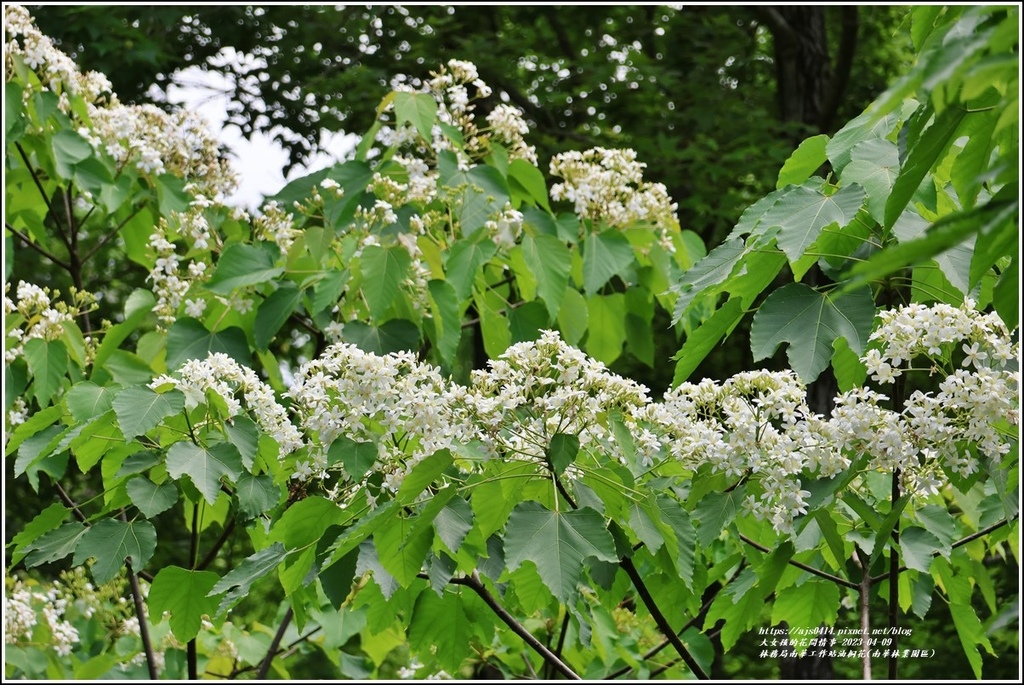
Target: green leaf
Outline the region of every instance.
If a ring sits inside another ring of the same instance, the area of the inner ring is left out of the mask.
[[[683,345],[674,357],[677,362],[673,378],[673,387],[685,382],[699,365],[727,334],[731,332],[743,317],[745,313],[742,298],[732,297],[695,331],[688,335]]]
[[[233,244],[224,250],[206,286],[210,291],[222,295],[229,295],[233,291],[248,286],[266,282],[284,273],[284,267],[275,266],[276,256],[276,245],[272,248],[245,244]]]
[[[275,542],[270,546],[249,556],[217,582],[207,593],[206,597],[214,597],[220,594],[227,593],[220,603],[217,610],[218,614],[223,614],[239,600],[248,594],[253,583],[268,575],[280,562],[284,560],[288,553],[280,542]]]
[[[429,553],[434,534],[427,520],[426,525],[417,525],[423,517],[408,518],[399,516],[381,526],[374,534],[373,543],[381,566],[403,587],[408,587],[417,577],[423,568],[425,560]]]
[[[176,639],[183,643],[190,641],[198,635],[204,615],[211,616],[215,614],[217,607],[216,599],[207,595],[220,579],[216,572],[188,570],[175,566],[166,566],[159,571],[152,581],[147,598],[148,605],[152,616],[159,617],[165,612],[170,612],[169,624]]]
[[[698,295],[707,289],[727,281],[744,256],[746,249],[742,239],[733,239],[719,245],[684,273],[680,281],[672,286],[671,290],[679,295],[674,306],[673,325],[678,324]]]
[[[567,247],[560,239],[550,235],[542,234],[536,236],[526,235],[521,244],[524,259],[536,278],[538,294],[545,304],[551,317],[557,316],[564,295],[568,287],[571,262],[571,256]]]
[[[531,301],[508,312],[508,324],[511,337],[511,343],[516,343],[540,339],[541,332],[549,327],[549,313],[543,304],[538,301]]]
[[[547,457],[556,475],[561,475],[569,465],[575,461],[580,449],[580,442],[578,436],[571,434],[559,433],[555,433],[551,438],[547,453]]]
[[[245,415],[239,415],[234,417],[228,422],[224,426],[228,441],[238,449],[244,468],[251,470],[258,452],[261,432],[257,425]]]
[[[506,563],[510,572],[516,570],[526,560],[532,561],[545,584],[557,598],[568,603],[577,595],[577,586],[581,580],[585,558],[594,557],[601,561],[618,562],[615,545],[601,515],[593,509],[584,508],[566,512],[550,511],[537,502],[525,501],[516,506],[509,518],[505,536]]]
[[[518,183],[538,205],[550,212],[550,208],[547,189],[543,174],[537,167],[523,159],[515,159],[510,162],[508,170],[509,180]]]
[[[94,362],[94,368],[100,368],[104,366],[106,361],[128,336],[135,332],[146,317],[151,314],[156,302],[155,296],[148,290],[136,289],[128,297],[125,303],[124,320],[108,329],[104,335],[102,342],[97,350]]]
[[[452,454],[447,450],[439,450],[424,459],[414,466],[412,470],[404,479],[396,495],[396,500],[405,503],[411,502],[453,463]]]
[[[838,586],[828,581],[820,580],[810,580],[800,585],[788,587],[778,592],[772,607],[772,624],[784,621],[789,625],[791,635],[807,634],[805,630],[817,627],[823,624],[832,625],[835,621],[840,603],[840,595]]]
[[[434,528],[439,538],[451,552],[457,553],[466,536],[472,528],[474,523],[474,513],[469,503],[463,497],[455,496],[438,513],[433,522]]]
[[[127,492],[133,504],[148,518],[152,518],[174,505],[178,498],[178,489],[173,483],[167,482],[157,485],[144,476],[138,476],[129,480],[126,485]]]
[[[249,473],[242,473],[237,480],[235,490],[235,496],[238,502],[239,510],[247,516],[253,518],[265,512],[277,504],[281,494],[279,486],[275,485],[271,476],[265,475],[254,476]]]
[[[107,412],[111,409],[114,397],[121,388],[117,386],[99,386],[90,381],[83,381],[70,388],[64,397],[68,410],[76,421],[81,422]]]
[[[408,633],[410,642],[414,648],[427,648],[436,658],[441,667],[449,673],[459,673],[463,661],[473,653],[474,622],[464,610],[462,596],[455,594],[447,594],[441,597],[432,592],[421,592],[417,598],[410,623]]]
[[[664,537],[648,510],[649,500],[642,503],[631,501],[629,507],[629,527],[653,556],[665,543]]]
[[[858,354],[862,353],[873,324],[876,309],[870,291],[865,290],[835,297],[827,293],[819,293],[805,284],[796,283],[787,285],[773,292],[755,314],[751,330],[751,350],[755,362],[772,356],[779,345],[784,342],[790,343],[787,355],[791,366],[807,384],[815,380],[828,365],[833,353],[833,343],[840,337],[845,338],[850,348]]]
[[[394,96],[394,108],[396,120],[396,127],[400,127],[407,122],[413,124],[424,140],[428,142],[433,141],[432,130],[437,113],[437,103],[432,95],[428,93],[396,92]]]
[[[27,120],[23,98],[24,89],[17,81],[9,80],[5,83],[4,98],[4,109],[5,145],[11,145],[19,139],[25,130]]]
[[[899,156],[897,146],[892,142],[879,138],[874,138],[857,144],[851,152],[852,160],[842,171],[842,180],[844,184],[856,183],[863,187],[867,194],[867,207],[872,218],[879,223],[883,222],[885,206],[899,172]]]
[[[454,362],[458,349],[462,331],[458,297],[452,285],[445,280],[433,279],[428,284],[432,317],[435,331],[434,342],[438,349],[443,362],[450,365]]]
[[[908,151],[906,160],[894,185],[885,206],[884,219],[884,226],[887,230],[894,225],[908,204],[927,174],[938,161],[953,140],[955,131],[966,114],[966,110],[958,105],[945,109],[920,136],[914,146]],[[914,115],[924,118],[932,110],[932,105],[928,103],[925,110]]]
[[[933,535],[925,529],[917,527],[910,527],[900,531],[899,542],[903,563],[909,568],[928,573],[935,553],[942,551],[942,543]]]
[[[47,341],[40,338],[33,338],[25,343],[23,350],[26,361],[34,379],[33,383],[34,395],[38,403],[43,407],[47,406],[53,396],[60,387],[68,372],[68,358],[67,351],[63,343],[59,340]]]
[[[82,522],[74,521],[62,525],[58,528],[44,534],[25,546],[25,551],[29,553],[25,557],[25,565],[30,568],[42,564],[60,560],[75,552],[81,538],[89,529]]]
[[[68,180],[72,178],[75,165],[93,155],[94,151],[90,143],[77,132],[65,129],[57,131],[53,136],[51,140],[54,158],[58,174],[64,179]]]
[[[420,340],[420,331],[416,324],[406,319],[392,319],[379,326],[371,325],[358,321],[350,321],[345,324],[342,335],[344,341],[354,344],[364,351],[380,355],[385,355],[393,352],[417,350]]]
[[[205,359],[212,353],[224,353],[239,363],[245,365],[250,364],[251,354],[245,333],[239,327],[231,327],[215,332],[210,331],[196,319],[184,317],[179,319],[170,327],[167,337],[167,366],[169,370],[175,370],[184,362],[191,359]]]
[[[124,389],[115,396],[112,403],[120,429],[125,439],[129,441],[138,435],[143,435],[156,426],[165,418],[181,411],[184,406],[184,394],[174,389],[164,393],[157,393],[144,386],[132,386]]]
[[[812,176],[827,160],[826,146],[829,141],[829,136],[821,134],[806,139],[802,142],[786,161],[779,173],[776,189],[781,189],[786,186],[802,183]]]
[[[589,328],[586,343],[586,350],[590,356],[608,365],[614,363],[621,355],[626,336],[625,329],[625,297],[621,292],[608,295],[595,295],[587,298]]]
[[[669,550],[673,552],[677,569],[679,576],[688,587],[692,585],[695,562],[695,554],[697,535],[689,514],[678,502],[663,494],[657,494],[657,512],[660,516],[661,521],[668,525],[668,532],[662,527],[662,536]],[[670,531],[674,536],[666,535]]]
[[[96,559],[90,570],[96,583],[100,585],[114,579],[125,565],[126,558],[130,557],[133,571],[137,572],[145,567],[155,551],[157,538],[155,528],[148,520],[125,522],[115,519],[107,518],[92,526],[85,532],[75,549],[73,561],[74,565],[83,565],[88,558],[92,557]]]
[[[254,333],[255,344],[258,349],[266,350],[281,328],[302,300],[303,292],[292,283],[286,281],[264,301],[260,305],[257,311],[255,322]]]
[[[495,255],[497,248],[493,242],[487,239],[478,241],[460,240],[453,245],[448,253],[445,265],[447,280],[455,290],[459,300],[464,300],[470,297],[475,279],[481,267],[485,264]]]
[[[797,262],[818,237],[823,229],[831,225],[836,225],[841,228],[851,223],[864,202],[866,195],[862,187],[855,185],[848,185],[831,195],[826,196],[820,191],[801,186],[794,187],[783,195],[764,216],[759,224],[759,228],[768,229],[778,226],[777,244],[785,253],[791,264]]]
[[[233,481],[241,474],[243,468],[240,455],[236,447],[228,443],[220,443],[208,448],[199,446],[189,442],[176,442],[167,452],[166,464],[169,475],[176,480],[187,474],[195,486],[202,493],[209,504],[214,504],[219,496],[222,477],[227,476]]]
[[[335,502],[319,496],[310,496],[290,506],[272,528],[268,538],[269,542],[282,542],[287,550],[304,547],[320,539],[331,526],[339,524],[344,520],[344,512]]]
[[[11,565],[17,564],[26,554],[24,550],[28,545],[36,540],[41,536],[57,529],[67,517],[70,511],[60,503],[54,503],[35,516],[19,533],[12,538],[9,544],[14,547],[11,559]]]
[[[632,246],[627,238],[618,229],[610,229],[598,234],[589,234],[583,242],[583,271],[584,293],[589,296],[597,292],[612,277],[621,273],[633,263],[634,255]]]
[[[361,289],[373,319],[381,319],[397,295],[402,281],[406,278],[411,261],[409,253],[405,248],[398,245],[386,248],[378,245],[370,245],[365,248],[360,258],[362,277]]]
[[[346,471],[355,482],[359,482],[369,472],[378,457],[378,449],[376,445],[370,442],[356,442],[345,436],[339,436],[329,447],[327,455],[327,466],[331,467],[341,463]]]
[[[696,528],[696,536],[701,547],[707,547],[720,536],[721,532],[729,525],[736,516],[738,499],[736,495],[737,491],[726,493],[713,492],[706,495],[693,512],[693,516],[700,523]]]
[[[563,340],[571,345],[579,346],[580,341],[588,329],[589,317],[585,298],[576,289],[567,289],[558,316],[558,324]]]

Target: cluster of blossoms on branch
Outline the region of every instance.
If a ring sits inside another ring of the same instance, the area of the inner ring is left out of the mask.
[[[74,321],[75,317],[94,308],[96,299],[92,294],[72,288],[71,292],[72,304],[57,300],[61,293],[19,280],[15,293],[15,301],[9,297],[11,283],[4,284],[5,350],[5,362],[10,363],[24,354],[24,346],[29,340],[38,339],[48,341],[58,340],[66,334],[65,324]]]
[[[65,617],[69,610],[70,600],[56,583],[45,588],[33,587],[20,580],[7,578],[6,583],[4,601],[5,644],[14,645],[36,641],[42,639],[50,645],[59,656],[67,657],[79,641],[79,632]],[[39,614],[41,613],[46,622],[37,628]],[[47,636],[40,635],[39,627],[49,632]]]

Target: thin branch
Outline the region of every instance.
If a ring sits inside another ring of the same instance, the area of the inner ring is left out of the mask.
[[[958,548],[987,535],[1010,523],[1019,519],[1019,514],[1014,516],[1000,521],[972,534],[961,539],[951,544],[950,550]],[[891,571],[890,571],[871,578],[872,583],[877,583],[890,577]],[[900,566],[897,570],[897,574],[901,573],[909,569],[905,566]],[[937,550],[932,553],[933,557],[941,556],[942,552]]]
[[[862,679],[871,680],[871,651],[869,647],[870,637],[870,600],[871,580],[868,559],[863,559],[858,555],[863,572],[862,580],[858,588],[861,636],[862,660]]]
[[[54,485],[60,498],[67,507],[71,509],[76,518],[88,527],[90,525],[88,519],[64,489],[59,482],[54,481]]]
[[[266,655],[259,668],[255,677],[258,680],[265,680],[269,671],[271,663],[277,652],[284,634],[293,616],[293,609],[290,605],[279,626],[269,647]]]
[[[899,520],[897,520],[891,533],[892,543],[889,562],[890,576],[893,580],[888,585],[889,590],[888,605],[888,626],[893,639],[891,655],[888,661],[888,680],[896,680],[898,676],[898,660],[896,656],[898,647],[898,633],[896,629],[899,624],[899,607],[898,603],[899,591],[899,585],[897,581],[899,564]],[[892,477],[890,506],[894,506],[901,494],[900,481],[900,468],[895,468]]]
[[[710,679],[684,645],[663,614],[647,588],[631,559],[625,558],[620,560],[620,566],[625,571],[632,581],[642,601],[661,631],[669,641],[694,675],[699,679],[704,680]]]
[[[570,618],[570,614],[568,610],[566,610],[563,620],[557,644],[554,652],[557,656],[561,657],[565,641],[569,626]],[[550,661],[546,665],[546,677],[550,680]]]
[[[205,569],[210,565],[233,531],[235,524],[235,519],[231,518],[225,526],[221,535],[199,563],[196,567],[197,571]]]
[[[143,209],[145,205],[139,205],[123,220],[111,231],[106,234],[82,259],[83,263],[86,262],[113,237],[119,233],[123,227]]]
[[[790,559],[788,563],[807,572],[825,579],[842,586],[855,590],[859,588],[858,584],[848,580],[794,560]],[[747,544],[765,553],[770,553],[772,550],[754,541],[742,534],[739,534],[740,539]]]
[[[159,679],[159,675],[156,669],[153,647],[150,639],[141,589],[136,575],[133,571],[131,557],[127,556],[124,561],[137,616],[139,622],[140,636],[146,658],[150,679],[155,680]]]
[[[5,228],[9,231],[23,243],[27,247],[34,250],[51,261],[64,270],[70,272],[71,266],[66,262],[60,259],[16,229],[9,223],[5,222]]]
[[[50,198],[43,187],[24,149],[19,142],[14,144],[29,171],[35,185],[43,199],[47,207],[49,214],[56,218],[56,213],[50,201]]]
[[[479,579],[478,573],[474,570],[472,576],[451,579],[451,583],[464,585],[476,592],[498,617],[528,644],[531,648],[542,656],[553,668],[566,677],[573,680],[581,680],[580,676],[560,658],[539,641],[502,606],[490,593]]]

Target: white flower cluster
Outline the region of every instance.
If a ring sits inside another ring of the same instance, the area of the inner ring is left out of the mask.
[[[384,487],[395,492],[408,472],[424,458],[436,452],[470,440],[473,435],[451,410],[445,382],[436,368],[420,363],[413,354],[405,352],[381,356],[363,351],[351,344],[341,343],[331,346],[317,359],[303,365],[296,374],[294,384],[289,392],[301,427],[311,441],[309,460],[299,464],[294,477],[302,479],[324,475],[329,447],[339,438],[375,444],[379,453],[375,470],[384,475]]]
[[[161,323],[168,326],[176,320],[178,310],[190,288],[193,281],[204,279],[207,266],[205,262],[197,261],[190,261],[185,276],[179,269],[180,259],[175,246],[167,237],[169,227],[166,219],[161,219],[150,237],[149,246],[155,253],[154,265],[146,279],[153,282],[153,292],[157,299],[154,311]],[[186,313],[190,316],[201,316],[205,308],[205,300],[198,299],[186,301]],[[185,225],[195,225],[193,222]]]
[[[424,161],[411,155],[397,155],[392,159],[402,166],[409,179],[402,189],[405,202],[428,204],[436,198],[437,194],[438,171],[430,169]]]
[[[481,130],[475,122],[475,100],[486,98],[492,94],[491,88],[480,79],[477,68],[472,62],[452,59],[429,79],[417,87],[404,78],[392,80],[393,89],[401,92],[430,93],[438,105],[437,116],[440,123],[458,130],[460,140],[457,144],[452,142],[440,126],[435,126],[429,143],[432,151],[450,150],[457,155],[461,163],[468,164],[470,159],[482,158],[488,153],[492,139],[506,147],[510,159],[523,159],[533,164],[537,163],[536,149],[525,142],[529,129],[520,110],[505,104],[499,105],[487,117],[487,127]],[[396,130],[385,124],[378,131],[376,141],[386,146],[418,145],[418,131],[408,124]],[[386,123],[393,108],[389,107],[381,117]]]
[[[191,182],[195,188],[212,197],[230,194],[237,186],[237,176],[226,159],[221,156],[216,138],[212,135],[207,122],[197,113],[185,110],[178,110],[170,114],[153,105],[117,105],[109,107],[94,107],[90,108],[91,128],[80,131],[88,137],[96,148],[102,148],[121,165],[132,163],[143,173],[157,175],[168,173]]]
[[[37,74],[42,89],[60,94],[59,105],[64,114],[70,114],[70,104],[67,94],[80,95],[89,103],[95,103],[106,97],[116,103],[116,99],[111,94],[111,84],[105,75],[97,72],[81,73],[72,59],[54,46],[51,39],[40,32],[30,14],[22,5],[4,5],[5,55],[5,73],[9,75],[15,70],[15,59],[20,59],[22,63]],[[26,89],[25,96],[31,96],[31,89]]]
[[[550,162],[550,173],[565,180],[551,187],[551,197],[555,200],[565,200],[574,203],[575,211],[580,217],[602,222],[611,227],[624,228],[639,222],[645,222],[664,228],[678,228],[678,220],[675,215],[677,205],[671,201],[663,184],[643,181],[644,163],[638,162],[636,152],[630,149],[608,149],[597,147],[583,152],[571,151],[558,154]]]
[[[66,334],[64,323],[72,322],[77,313],[91,308],[95,298],[83,291],[72,292],[76,302],[72,307],[63,302],[52,302],[60,294],[33,284],[19,281],[16,290],[16,302],[7,297],[10,287],[10,283],[5,283],[4,313],[6,317],[13,314],[18,314],[20,319],[14,319],[19,325],[6,332],[5,349],[5,361],[9,364],[23,354],[25,343],[32,339],[57,340]]]
[[[170,384],[184,393],[186,407],[190,409],[206,402],[206,392],[213,391],[227,406],[228,419],[247,411],[251,412],[262,433],[276,440],[282,456],[304,447],[302,437],[289,420],[286,409],[277,403],[273,390],[259,379],[253,370],[241,365],[224,353],[212,353],[205,359],[195,359],[185,362],[177,371],[178,378],[166,375],[159,376],[151,381],[149,386],[154,389]],[[240,400],[236,395],[239,391],[242,396]]]
[[[599,453],[628,465],[632,459],[616,439],[609,423],[597,418],[617,415],[635,442],[640,466],[651,466],[650,456],[658,444],[653,435],[637,423],[637,418],[649,401],[646,387],[608,371],[605,365],[564,342],[555,331],[545,331],[539,340],[514,344],[498,359],[489,362],[489,369],[473,371],[468,389],[453,392],[477,427],[482,439],[494,455],[509,459],[519,459],[543,463],[546,459],[552,436],[559,433],[578,436],[581,450]]]
[[[254,235],[256,239],[271,241],[278,245],[283,255],[288,253],[295,240],[301,233],[294,225],[292,215],[288,212],[276,201],[272,201],[265,204],[261,209],[260,213],[253,221]]]
[[[512,207],[510,203],[506,203],[501,213],[486,222],[485,227],[488,231],[492,240],[499,246],[510,248],[515,245],[522,232],[524,218],[522,213]]]
[[[79,640],[78,630],[65,617],[69,607],[69,600],[55,583],[45,590],[39,589],[33,590],[22,581],[15,579],[11,587],[6,588],[4,599],[5,644],[33,643],[38,618],[37,611],[43,615],[50,634],[48,647],[52,648],[58,656],[67,657]]]

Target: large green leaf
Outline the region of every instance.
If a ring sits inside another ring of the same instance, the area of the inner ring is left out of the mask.
[[[870,291],[865,289],[847,295],[835,296],[828,293],[820,293],[803,284],[796,283],[785,286],[773,292],[760,308],[754,318],[751,331],[751,350],[755,362],[770,357],[782,342],[790,343],[787,355],[791,366],[807,384],[814,380],[828,366],[833,353],[833,342],[840,337],[845,338],[850,348],[859,354],[863,352],[875,315],[875,306]]]
[[[360,258],[362,281],[361,289],[373,319],[380,319],[394,300],[398,293],[401,282],[406,278],[411,261],[409,253],[404,247],[398,246],[384,247],[375,245],[365,247]]]
[[[743,317],[745,313],[743,302],[740,297],[732,297],[693,333],[688,335],[683,345],[674,357],[677,362],[673,378],[673,387],[689,379],[690,375],[727,334],[731,332]]]
[[[239,600],[248,594],[253,583],[268,575],[288,554],[281,542],[275,542],[270,546],[249,556],[217,582],[207,593],[207,597],[215,597],[226,592],[217,609],[218,614],[223,614]]]
[[[157,485],[144,476],[138,476],[129,480],[126,485],[126,490],[132,502],[147,518],[151,518],[173,506],[178,498],[178,489],[173,483],[167,482]]]
[[[165,418],[182,410],[184,406],[184,395],[175,389],[164,393],[157,393],[145,386],[132,386],[120,391],[114,398],[112,404],[121,431],[125,439],[129,441],[138,435],[143,435],[156,426]]]
[[[899,542],[902,560],[907,567],[925,573],[929,572],[934,555],[941,552],[949,553],[948,544],[944,547],[938,538],[923,528],[915,527],[910,527],[900,531]]]
[[[433,279],[428,284],[434,333],[434,342],[440,353],[442,361],[446,364],[453,363],[458,349],[462,331],[458,297],[452,285],[445,280]]]
[[[399,128],[406,123],[412,123],[425,141],[433,141],[432,129],[435,121],[438,106],[436,101],[430,93],[395,92],[394,97],[394,108],[396,119],[396,124]]]
[[[257,311],[254,330],[254,338],[257,349],[266,350],[271,342],[302,300],[302,291],[290,282],[286,282],[261,303]]]
[[[772,624],[784,621],[788,624],[792,635],[806,635],[808,630],[824,624],[832,625],[835,621],[840,603],[839,587],[832,582],[814,579],[797,586],[790,586],[778,592],[772,608]]]
[[[227,476],[233,481],[241,474],[243,469],[241,457],[236,447],[229,443],[220,443],[208,448],[199,446],[189,442],[177,442],[168,450],[166,462],[168,473],[173,479],[179,479],[184,475],[188,475],[196,487],[211,505],[215,503],[220,492],[222,477]]]
[[[320,496],[310,496],[294,504],[287,509],[271,530],[268,540],[273,542],[278,541],[284,544],[285,548],[292,549],[304,547],[320,539],[331,526],[341,523],[344,518],[344,513],[337,503]]]
[[[711,492],[702,499],[693,514],[699,523],[696,529],[696,537],[701,547],[707,547],[718,538],[726,526],[730,524],[735,517],[738,509],[738,498],[735,491],[730,492]]]
[[[438,513],[434,519],[433,524],[436,533],[446,547],[454,553],[458,551],[463,541],[474,525],[474,513],[469,503],[462,497],[454,496]]]
[[[550,235],[541,234],[536,236],[526,235],[522,242],[523,257],[536,278],[538,294],[545,304],[552,318],[557,316],[565,292],[568,288],[571,258],[568,248],[560,239]]]
[[[823,229],[834,224],[842,227],[851,223],[864,202],[865,196],[864,189],[856,185],[848,185],[831,195],[825,195],[820,191],[802,186],[794,187],[783,195],[764,216],[758,225],[763,231],[778,226],[777,244],[785,253],[791,264],[798,261],[815,241]]]
[[[423,649],[433,653],[442,667],[449,673],[458,673],[464,659],[472,654],[473,644],[474,623],[464,610],[462,597],[457,594],[446,594],[440,597],[432,592],[421,592],[417,598],[408,631],[409,639],[414,649]]]
[[[584,292],[589,296],[597,292],[612,277],[622,272],[633,263],[634,255],[632,246],[627,238],[618,229],[610,229],[598,234],[588,234],[583,243],[583,276]]]
[[[946,108],[919,137],[916,144],[908,151],[906,160],[894,185],[885,206],[884,217],[884,225],[887,230],[892,227],[905,209],[926,175],[930,171],[953,140],[955,131],[966,114],[962,107],[955,106]],[[926,109],[914,115],[924,118],[931,112],[931,104],[925,104]]]
[[[34,379],[33,384],[34,394],[37,401],[43,407],[47,406],[53,396],[60,387],[68,371],[68,355],[65,345],[59,340],[49,341],[38,338],[33,338],[25,343],[23,350],[26,361]]]
[[[254,517],[263,513],[277,504],[281,493],[279,486],[275,485],[271,476],[265,475],[254,476],[244,471],[237,479],[235,490],[235,496],[238,502],[239,510],[247,516]]]
[[[427,520],[424,525],[419,525],[421,517],[408,518],[404,516],[399,516],[381,526],[373,535],[373,541],[380,564],[402,587],[407,587],[415,580],[422,569],[429,552],[433,538],[433,532]]]
[[[364,351],[382,355],[405,350],[415,350],[420,343],[420,330],[414,323],[406,319],[392,319],[379,326],[372,325],[357,321],[346,322],[342,335],[344,341],[354,344]]]
[[[897,146],[890,141],[880,138],[873,138],[856,145],[851,152],[852,160],[842,171],[842,180],[844,184],[856,183],[863,187],[867,194],[867,208],[873,219],[879,223],[883,222],[885,206],[899,172],[899,156]]]
[[[182,643],[190,641],[198,635],[204,615],[211,616],[215,614],[217,607],[216,599],[207,595],[220,579],[217,574],[209,571],[189,570],[175,566],[166,566],[159,571],[152,581],[147,598],[150,612],[156,617],[161,616],[165,611],[170,613],[169,623],[174,636]]]
[[[230,327],[214,332],[209,331],[202,323],[195,319],[184,317],[178,319],[169,329],[167,337],[167,366],[169,370],[175,370],[184,362],[191,359],[206,359],[210,353],[224,353],[243,365],[250,363],[251,355],[245,333],[239,327]]]
[[[70,180],[72,176],[75,165],[92,156],[94,152],[90,143],[82,136],[75,131],[67,130],[58,130],[51,139],[54,159],[58,173],[65,179]]]
[[[690,306],[700,293],[713,286],[722,284],[730,277],[745,254],[744,240],[736,238],[719,245],[684,273],[679,282],[672,286],[672,291],[678,294],[673,315],[673,324],[677,324],[685,315]]]
[[[546,586],[563,602],[570,602],[577,593],[577,586],[581,580],[585,559],[593,557],[601,561],[618,562],[614,542],[599,513],[589,507],[567,512],[550,511],[538,502],[526,501],[516,506],[509,518],[505,538],[506,561],[509,571],[514,571],[525,561],[533,561]]]
[[[49,533],[58,529],[71,511],[60,503],[53,503],[37,515],[27,524],[11,539],[10,544],[14,547],[11,559],[11,564],[18,564],[26,554],[25,548],[45,534]]]
[[[537,204],[550,212],[550,208],[547,189],[543,174],[537,167],[523,159],[515,159],[510,162],[508,169],[508,175],[510,183],[514,182],[519,184]]]
[[[82,566],[89,557],[96,558],[91,570],[94,579],[97,584],[103,584],[113,579],[125,565],[126,558],[130,557],[133,571],[137,572],[147,564],[155,551],[157,538],[155,528],[148,520],[125,522],[111,518],[107,518],[92,526],[85,532],[75,549],[73,564]]]
[[[65,524],[42,535],[27,545],[24,550],[29,553],[25,557],[25,565],[30,568],[42,564],[60,560],[75,552],[82,537],[89,529],[82,522],[74,521]]]
[[[276,246],[260,246],[244,244],[233,244],[223,252],[210,279],[206,284],[208,289],[220,295],[228,295],[233,291],[248,286],[266,282],[284,273],[284,267],[275,266],[276,257]]]
[[[823,133],[806,139],[802,142],[786,161],[779,173],[776,188],[781,189],[787,186],[802,183],[810,177],[827,161],[826,146],[829,141],[829,137]]]
[[[64,400],[71,415],[77,421],[83,421],[102,414],[111,409],[114,397],[120,389],[120,386],[99,386],[89,381],[83,381],[73,386],[64,396]]]
[[[626,315],[625,298],[621,292],[608,295],[595,295],[587,298],[587,303],[589,327],[586,342],[586,350],[590,356],[608,365],[612,364],[621,354],[626,337],[625,322]]]
[[[460,301],[466,299],[471,295],[474,282],[481,266],[485,264],[495,255],[497,248],[493,242],[487,239],[483,239],[479,241],[461,240],[456,242],[451,248],[447,255],[445,265],[447,280],[455,290]]]

